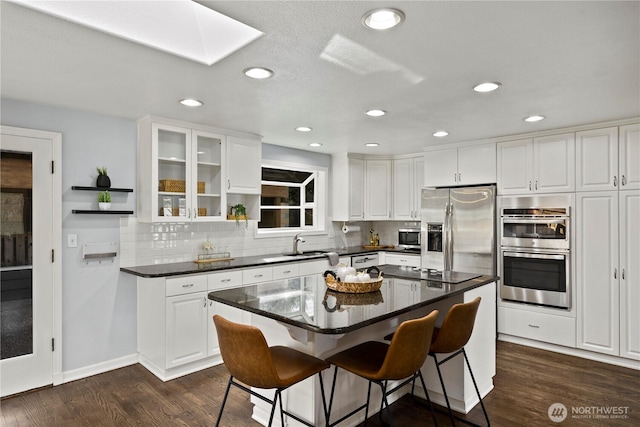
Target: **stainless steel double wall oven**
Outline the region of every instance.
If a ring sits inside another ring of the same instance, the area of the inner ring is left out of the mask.
[[[573,195],[511,196],[502,196],[498,198],[499,210],[499,228],[501,249],[499,258],[501,283],[500,288],[501,299],[527,303],[569,309],[571,305],[572,284],[571,273],[571,209],[573,205]]]

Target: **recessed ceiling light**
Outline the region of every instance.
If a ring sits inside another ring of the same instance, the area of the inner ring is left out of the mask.
[[[473,90],[477,92],[484,93],[491,92],[497,90],[500,86],[501,88],[501,83],[497,82],[486,82],[479,84],[474,87]]]
[[[303,126],[298,126],[300,127],[296,127],[295,130],[301,132],[308,132],[312,131],[312,129],[311,127]]]
[[[321,143],[313,142],[315,143],[310,143],[309,146],[312,147],[321,147],[322,145]]]
[[[365,146],[368,147],[377,147],[380,145],[377,143],[365,143]]]
[[[386,114],[386,111],[378,109],[373,109],[366,112],[367,115],[373,117],[377,117],[382,116]]]
[[[243,70],[243,71],[246,76],[256,79],[265,79],[270,77],[273,75],[273,71],[269,69],[261,67],[253,67]]]
[[[545,116],[539,115],[530,115],[532,116],[525,117],[523,120],[527,122],[537,122],[545,119]]]
[[[203,105],[203,102],[195,99],[187,98],[188,99],[183,99],[179,101],[181,105],[192,107],[198,107]]]
[[[438,137],[443,137],[448,135],[448,132],[444,131],[438,131],[434,133],[433,132],[433,136]]]
[[[368,12],[362,18],[363,25],[371,29],[378,30],[385,30],[396,26],[404,20],[404,13],[400,10],[389,8],[381,8],[379,9],[375,9]]]

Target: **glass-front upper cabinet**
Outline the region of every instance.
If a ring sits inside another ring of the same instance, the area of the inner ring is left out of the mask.
[[[224,136],[198,131],[193,131],[192,138],[193,150],[195,153],[195,175],[194,179],[197,184],[197,189],[195,207],[195,216],[201,219],[206,218],[227,219],[223,217],[226,213],[223,197],[222,184],[223,180],[222,173],[222,153],[224,140]]]
[[[144,222],[178,222],[226,220],[226,196],[223,190],[223,173],[222,162],[226,140],[226,136],[162,123],[155,123],[145,118],[139,121],[139,206],[139,219]]]

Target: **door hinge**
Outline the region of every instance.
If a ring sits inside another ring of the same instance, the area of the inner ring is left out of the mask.
[[[51,251],[51,261],[52,263],[55,262],[55,253],[53,248]]]
[[[54,162],[52,159],[51,164],[51,174],[54,174]]]
[[[55,350],[54,338],[52,338],[51,341],[51,351],[54,352]]]

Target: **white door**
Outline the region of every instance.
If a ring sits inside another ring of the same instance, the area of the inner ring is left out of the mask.
[[[171,368],[201,359],[207,356],[208,318],[208,303],[205,291],[191,294],[170,297],[166,299],[166,321],[167,341],[166,346],[167,359],[165,368]]]
[[[533,191],[532,175],[533,155],[533,143],[531,139],[499,143],[497,146],[497,176],[498,194],[502,195],[509,194],[526,194]]]
[[[534,186],[534,192],[550,193],[555,192],[568,192],[575,191],[575,135],[571,133],[544,137],[534,139],[533,154],[534,163],[533,168]]]
[[[1,170],[1,215],[0,227],[2,236],[1,327],[0,395],[5,396],[53,383],[54,291],[54,268],[52,259],[54,244],[54,208],[53,194],[59,194],[54,189],[54,176],[51,171],[54,152],[52,140],[5,134],[3,127]]]

